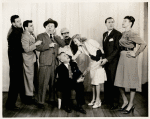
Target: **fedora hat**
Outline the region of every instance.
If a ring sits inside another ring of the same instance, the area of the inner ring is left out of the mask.
[[[58,25],[58,23],[54,20],[50,18],[48,20],[43,23],[44,29],[49,23],[53,23],[55,27],[55,29]]]

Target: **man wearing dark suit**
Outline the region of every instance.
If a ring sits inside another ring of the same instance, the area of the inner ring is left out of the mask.
[[[8,98],[6,104],[6,108],[9,109],[20,109],[16,106],[16,102],[17,100],[18,94],[20,94],[20,97],[23,102],[24,100],[24,88],[23,71],[23,61],[22,54],[23,50],[21,42],[22,31],[23,32],[21,20],[18,15],[14,15],[12,16],[11,17],[11,21],[12,25],[10,30],[9,31],[7,36],[8,44],[8,54],[10,69],[9,76],[10,74],[10,83],[9,87]]]
[[[45,97],[46,95],[46,90],[49,83],[49,97],[51,102],[55,101],[55,90],[54,86],[55,78],[55,68],[57,67],[58,63],[58,61],[56,59],[58,52],[58,48],[61,46],[65,46],[64,40],[63,42],[60,37],[56,35],[55,34],[55,29],[58,25],[59,24],[55,21],[51,19],[47,19],[49,20],[45,21],[43,25],[46,30],[46,32],[42,33],[37,36],[37,41],[42,41],[42,44],[36,47],[36,50],[39,51],[40,51],[39,62],[40,66],[39,67],[38,87],[38,96],[39,108],[44,108]]]
[[[107,77],[107,81],[104,84],[104,98],[103,105],[105,101],[105,103],[109,103],[111,107],[110,109],[112,110],[118,107],[119,97],[119,90],[118,88],[114,86],[114,82],[116,73],[117,66],[119,59],[119,41],[122,35],[120,32],[115,29],[114,28],[114,19],[111,17],[110,17],[105,20],[105,24],[108,30],[108,31],[103,34],[103,47],[105,55],[105,59],[103,59],[103,61],[102,65],[106,66],[105,67]],[[116,97],[116,106],[114,100]]]
[[[24,50],[23,54],[22,52],[23,58],[23,70],[24,80],[25,88],[26,102],[24,103],[29,104],[35,103],[32,101],[34,101],[33,97],[34,95],[34,91],[33,93],[34,88],[36,89],[35,92],[37,91],[36,87],[38,86],[35,84],[34,86],[34,80],[35,82],[37,81],[36,77],[37,79],[37,73],[35,73],[37,70],[37,57],[36,52],[35,50],[37,45],[40,45],[42,41],[39,41],[35,42],[35,36],[33,32],[34,31],[34,27],[32,21],[33,20],[27,20],[23,22],[24,32],[23,31],[21,42],[22,42],[22,46]]]
[[[57,85],[57,91],[61,93],[57,93],[60,94],[62,94],[62,97],[64,101],[66,107],[65,110],[70,113],[71,112],[70,103],[71,93],[71,89],[75,89],[76,93],[77,106],[77,110],[82,113],[85,114],[86,114],[86,112],[82,107],[82,106],[85,102],[84,97],[84,87],[83,82],[77,83],[78,78],[82,75],[82,73],[79,69],[77,65],[77,63],[73,62],[71,61],[73,60],[70,60],[69,56],[63,52],[61,52],[58,56],[59,61],[60,59],[61,64],[57,67],[56,72],[57,76],[58,74]],[[58,97],[59,98],[61,98],[59,94]]]

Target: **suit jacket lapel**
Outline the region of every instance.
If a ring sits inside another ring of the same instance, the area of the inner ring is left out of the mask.
[[[34,44],[35,40],[27,31],[25,31],[25,35],[27,35],[29,39],[29,42],[33,42]]]

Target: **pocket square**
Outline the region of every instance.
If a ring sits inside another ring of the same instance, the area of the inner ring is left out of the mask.
[[[109,38],[109,42],[114,41],[112,37],[110,40]]]

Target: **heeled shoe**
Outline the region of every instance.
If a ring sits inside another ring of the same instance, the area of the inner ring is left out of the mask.
[[[89,106],[93,106],[95,102],[95,100],[93,100],[89,103],[88,104]]]
[[[127,105],[122,108],[121,106],[118,110],[119,111],[124,111],[127,107],[129,103]]]
[[[130,110],[126,110],[122,113],[124,114],[128,114],[131,113],[131,110],[133,114],[135,107],[133,105],[132,108]]]
[[[97,108],[101,106],[101,102],[95,102],[92,108]]]

